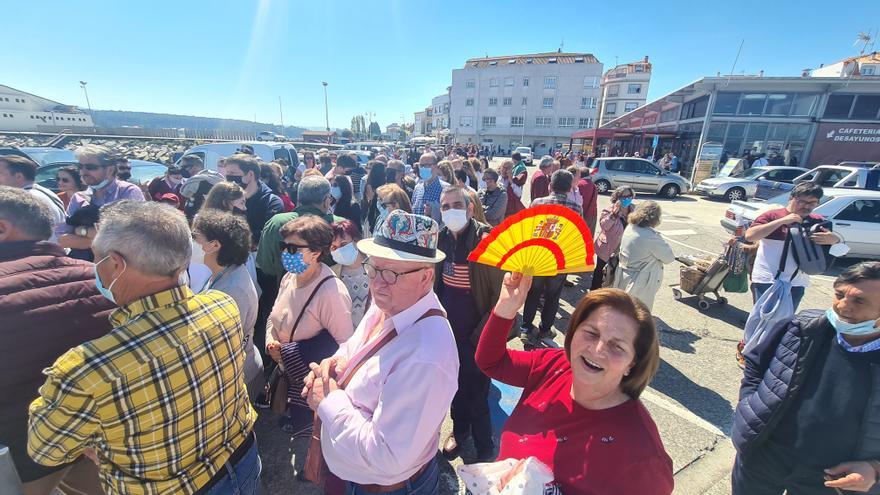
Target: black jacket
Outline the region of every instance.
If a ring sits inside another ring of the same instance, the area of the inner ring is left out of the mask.
[[[259,180],[258,185],[258,189],[255,194],[246,200],[246,218],[252,233],[252,239],[255,247],[259,244],[263,228],[268,219],[277,214],[284,212],[284,205],[280,198],[272,192],[266,184]]]

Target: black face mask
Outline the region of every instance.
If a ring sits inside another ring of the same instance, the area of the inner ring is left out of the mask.
[[[191,177],[191,173],[189,169],[182,169],[181,173],[182,177],[186,178],[190,178]]]
[[[131,178],[131,173],[132,172],[128,171],[117,172],[117,177],[118,179],[126,181]]]
[[[226,178],[227,181],[234,183],[240,186],[240,187],[244,188],[246,187],[243,181],[243,177],[241,176],[231,176],[227,175]]]

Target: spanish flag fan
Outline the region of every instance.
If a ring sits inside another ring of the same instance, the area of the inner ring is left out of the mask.
[[[503,270],[539,276],[551,276],[560,273],[575,273],[592,271],[595,267],[592,234],[581,216],[569,208],[559,205],[541,205],[523,210],[509,217],[490,232],[470,254],[468,260],[497,267]]]

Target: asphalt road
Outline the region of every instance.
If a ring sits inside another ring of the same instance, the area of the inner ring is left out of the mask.
[[[656,423],[667,451],[673,460],[677,494],[730,494],[729,478],[734,452],[729,438],[736,398],[742,373],[734,358],[736,344],[742,336],[742,329],[752,305],[749,294],[724,294],[729,301],[726,305],[713,304],[705,312],[697,308],[696,297],[673,298],[671,285],[679,283],[679,263],[665,266],[663,286],[656,297],[653,311],[661,337],[661,362],[659,372],[642,398]],[[662,204],[663,220],[658,229],[670,242],[676,254],[720,254],[729,236],[719,224],[728,204],[689,195],[670,200],[639,194],[636,200],[652,199]],[[293,465],[301,466],[306,446],[306,441],[293,441],[277,427],[277,415],[261,410],[257,430],[263,466],[263,482],[267,493],[319,493],[313,486],[294,480]],[[581,282],[564,290],[559,315],[555,327],[558,331],[556,341],[560,345],[573,307],[583,295],[589,280],[588,274],[583,278],[570,276],[570,281]],[[830,305],[832,277],[840,268],[833,268],[828,276],[814,276],[800,308],[826,308]],[[442,460],[441,494],[463,493],[463,489],[454,473],[454,466],[462,461],[458,459],[451,464]],[[493,403],[494,419],[503,418],[503,409],[515,401],[508,388],[503,387],[499,405]],[[442,439],[452,430],[448,417],[443,426]],[[599,198],[599,210],[609,204],[608,195]],[[516,338],[509,345],[522,348]],[[474,455],[466,449],[465,457]],[[492,166],[501,165],[497,159]]]

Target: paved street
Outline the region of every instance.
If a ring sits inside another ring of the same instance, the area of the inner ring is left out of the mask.
[[[730,492],[729,473],[733,458],[733,449],[729,437],[741,373],[734,359],[735,347],[751,306],[748,294],[724,294],[730,301],[726,306],[713,305],[704,312],[696,307],[696,297],[685,297],[680,301],[674,300],[669,285],[677,283],[680,264],[666,266],[663,286],[657,296],[653,311],[661,334],[661,362],[659,372],[642,399],[656,422],[667,451],[673,460],[676,479],[676,494],[721,494]],[[658,230],[664,233],[677,254],[718,254],[728,237],[719,224],[728,203],[687,196],[671,201],[643,195],[636,199],[654,199],[663,205],[663,221]],[[264,472],[263,479],[268,493],[316,493],[313,487],[294,481],[290,462],[301,465],[306,441],[294,443],[276,427],[277,417],[262,410],[258,428]],[[807,292],[800,309],[829,307],[832,276],[812,276],[812,287]],[[565,289],[556,328],[559,332],[555,340],[560,346],[574,305],[584,293],[583,286],[588,284],[588,279],[574,287]],[[492,390],[500,397],[500,404],[493,404],[493,421],[499,423],[516,399],[516,390],[502,386]],[[463,492],[451,466],[444,461],[443,494]],[[599,210],[609,204],[609,196],[600,196]],[[443,439],[452,427],[448,419],[444,425]],[[509,344],[520,348],[518,338]],[[496,158],[492,166],[501,165]]]

